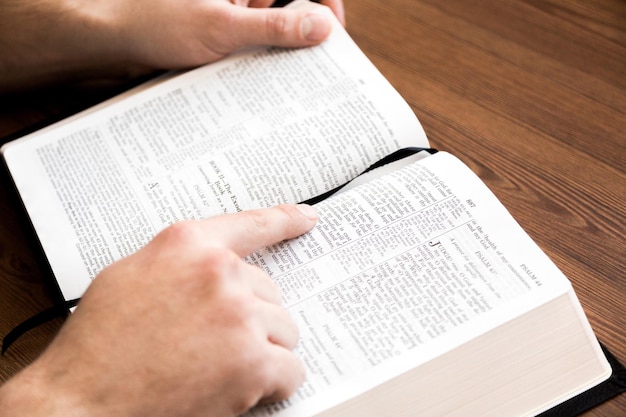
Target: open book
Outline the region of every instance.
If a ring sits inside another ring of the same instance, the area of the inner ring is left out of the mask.
[[[445,152],[413,155],[360,176],[369,166],[403,148],[429,148],[423,129],[409,107],[338,24],[330,38],[318,47],[293,50],[277,48],[246,50],[206,67],[162,78],[88,111],[2,146],[3,157],[64,298],[79,298],[96,274],[111,262],[137,250],[163,228],[177,221],[315,198],[358,178],[339,192],[316,205],[321,217],[313,232],[254,254],[246,259],[267,271],[283,289],[285,305],[299,325],[302,337],[297,350],[309,372],[304,386],[289,400],[253,410],[251,416],[304,416],[534,415],[592,387],[612,373],[568,280],[518,225],[488,189],[462,162]]]

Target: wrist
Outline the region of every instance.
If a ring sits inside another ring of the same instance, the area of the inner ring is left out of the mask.
[[[82,412],[83,408],[71,393],[63,391],[60,386],[34,363],[19,373],[0,387],[0,417],[19,416],[26,416],[37,417],[41,416],[52,417],[62,416],[77,417],[88,414]]]

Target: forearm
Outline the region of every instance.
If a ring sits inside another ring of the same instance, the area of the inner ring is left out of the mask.
[[[55,417],[59,416],[78,417],[85,414],[81,412],[81,406],[64,393],[59,392],[59,385],[50,379],[47,374],[40,372],[40,366],[33,364],[18,374],[0,387],[0,417],[20,416],[43,417]]]
[[[115,11],[106,8],[107,2],[63,0],[3,0],[0,4],[0,92],[15,91],[51,83],[90,78],[97,75],[104,76],[120,75],[132,70],[115,37]]]

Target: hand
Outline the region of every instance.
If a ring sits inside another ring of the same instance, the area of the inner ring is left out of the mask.
[[[116,16],[108,26],[117,30],[111,37],[119,50],[125,50],[130,61],[157,68],[177,68],[194,66],[214,61],[235,50],[248,45],[271,45],[297,47],[317,44],[327,37],[331,29],[331,20],[326,7],[306,1],[299,1],[289,8],[268,8],[274,0],[133,0],[110,0],[104,3],[108,9],[117,9]],[[343,20],[342,0],[326,0],[341,20]],[[103,11],[98,15],[107,15]]]
[[[304,376],[303,366],[291,351],[297,342],[297,329],[285,310],[280,307],[281,297],[279,291],[268,276],[259,269],[243,262],[241,258],[260,248],[301,234],[312,229],[317,215],[307,206],[284,205],[268,209],[221,216],[202,221],[183,222],[169,227],[138,252],[113,264],[98,275],[54,341],[39,359],[6,384],[0,392],[0,415],[58,416],[237,416],[260,401],[272,401],[286,398],[300,385]]]
[[[273,45],[291,47],[300,47],[320,43],[329,35],[331,28],[330,10],[344,23],[343,0],[323,0],[320,4],[299,1],[291,8],[269,8],[273,0],[110,0],[105,1],[85,0],[81,1],[59,0],[3,0],[0,4],[0,50],[4,51],[0,59],[0,92],[45,83],[107,76],[136,75],[158,69],[176,69],[196,66],[214,61],[239,48],[251,45]]]

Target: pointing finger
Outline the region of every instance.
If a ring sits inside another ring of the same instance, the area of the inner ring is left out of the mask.
[[[219,216],[203,220],[200,226],[206,229],[206,236],[210,238],[213,243],[217,243],[232,250],[242,258],[257,250],[285,240],[296,237],[312,229],[317,220],[317,214],[311,206],[305,205],[292,205],[275,206],[271,208],[245,211],[238,213]]]

